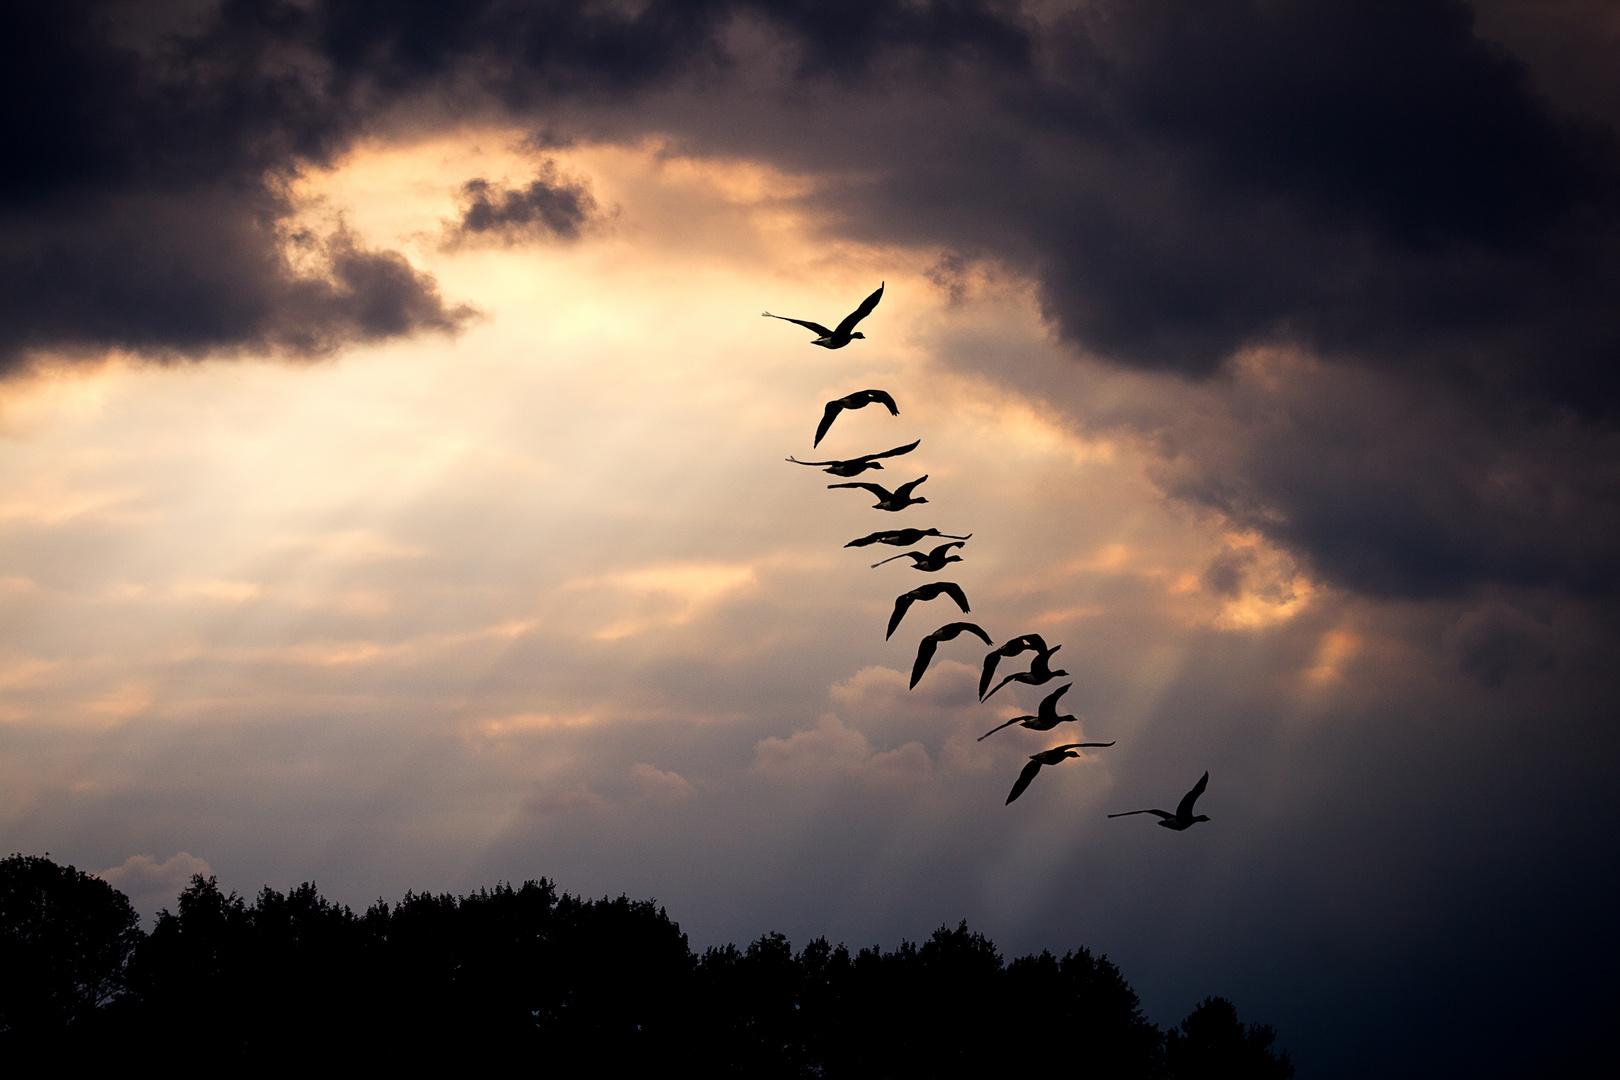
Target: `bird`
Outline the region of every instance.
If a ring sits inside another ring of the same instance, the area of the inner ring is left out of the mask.
[[[852,482],[828,485],[828,489],[849,488],[865,488],[880,500],[872,508],[893,512],[897,512],[910,505],[928,503],[925,497],[913,497],[911,493],[920,484],[928,479],[926,475],[902,485],[893,492],[879,485],[867,482]]]
[[[986,693],[1001,658],[1015,656],[1029,650],[1045,651],[1046,647],[1044,640],[1039,634],[1026,634],[1008,641],[985,657],[979,688],[980,701],[986,697]]]
[[[1053,748],[1030,756],[1030,762],[1023,769],[1009,794],[1005,804],[1009,804],[1020,796],[1028,787],[1043,765],[1054,765],[1070,757],[1081,757],[1074,748],[1109,746],[1113,743],[1073,743]]]
[[[1158,809],[1148,809],[1106,815],[1110,818],[1146,813],[1154,814],[1161,819],[1156,823],[1162,827],[1178,831],[1182,831],[1191,827],[1194,823],[1212,820],[1205,815],[1193,816],[1192,812],[1195,802],[1206,791],[1209,775],[1207,770],[1198,782],[1183,798],[1174,814]]]
[[[878,389],[869,389],[856,392],[841,398],[826,403],[823,417],[818,426],[813,443],[813,447],[819,444],[838,415],[846,409],[860,409],[875,402],[884,405],[892,415],[898,416],[897,404],[888,392]]]
[[[988,634],[978,625],[968,622],[953,622],[942,627],[923,638],[919,645],[917,657],[912,670],[909,689],[914,689],[929,666],[940,642],[951,640],[965,632],[978,636],[988,645],[993,643]]]
[[[1049,662],[1052,655],[1063,646],[1059,645],[1051,648],[1039,650],[1032,661],[1029,672],[1015,673],[1006,677],[992,690],[980,700],[986,700],[1009,683],[1015,681],[1031,685],[1041,685],[1054,678],[1068,675],[1066,671],[1061,669],[1054,671],[1050,669]]]
[[[790,456],[786,461],[809,466],[826,466],[823,471],[841,477],[854,477],[870,469],[884,469],[879,459],[902,455],[911,452],[920,444],[920,439],[910,444],[883,452],[846,460],[810,462],[802,461]]]
[[[906,546],[913,544],[926,537],[939,537],[947,539],[964,540],[971,538],[972,534],[964,536],[955,536],[948,534],[943,534],[933,527],[925,530],[907,529],[875,532],[846,543],[845,547],[862,547],[877,543],[881,543],[890,546]]]
[[[834,331],[815,322],[774,315],[768,311],[762,313],[762,317],[772,317],[800,325],[819,335],[812,343],[829,349],[840,349],[854,339],[865,339],[864,334],[854,331],[854,327],[874,310],[881,298],[887,281],[865,299],[858,308],[844,319]]]
[[[885,640],[890,638],[912,604],[917,601],[930,601],[943,594],[947,595],[956,602],[963,613],[969,613],[970,609],[967,598],[959,585],[953,582],[932,582],[904,594],[896,598],[894,609],[888,624]]]
[[[905,552],[873,564],[872,569],[897,559],[909,557],[914,560],[914,569],[926,572],[936,572],[942,569],[950,562],[963,561],[959,555],[945,555],[950,549],[964,547],[963,541],[936,546],[927,554],[917,551]]]
[[[1061,687],[1043,699],[1035,716],[1021,716],[1010,719],[980,736],[977,741],[981,741],[1002,728],[1018,723],[1027,728],[1038,731],[1048,731],[1061,722],[1073,721],[1078,722],[1079,718],[1073,715],[1057,715],[1057,701],[1074,685],[1070,683]]]

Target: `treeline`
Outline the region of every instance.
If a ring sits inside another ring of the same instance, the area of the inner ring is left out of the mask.
[[[137,1045],[201,1062],[258,1068],[441,1066],[521,1056],[537,1068],[691,1068],[731,1076],[952,1076],[1051,1068],[1100,1077],[1290,1077],[1294,1071],[1269,1026],[1241,1025],[1230,1002],[1210,997],[1169,1032],[1150,1024],[1117,967],[1085,950],[1003,960],[991,941],[961,925],[887,952],[812,941],[796,954],[780,933],[694,955],[678,925],[649,901],[576,899],[544,879],[457,896],[410,893],[395,906],[380,902],[361,913],[328,901],[309,883],[283,894],[267,887],[250,901],[197,876],[147,934],[126,897],[102,880],[44,858],[15,855],[0,862],[0,1047],[11,1053],[69,1048],[76,1063],[126,1064]]]

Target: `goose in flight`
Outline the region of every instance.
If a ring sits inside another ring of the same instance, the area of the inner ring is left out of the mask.
[[[946,625],[923,638],[919,645],[917,657],[912,670],[909,689],[914,689],[929,666],[940,642],[951,640],[965,632],[978,636],[988,645],[993,643],[988,634],[978,625],[968,622],[955,622]]]
[[[823,471],[841,477],[854,477],[870,469],[882,469],[883,465],[877,460],[909,453],[920,444],[920,439],[908,445],[880,453],[865,455],[859,458],[837,461],[804,462],[790,456],[787,461],[803,465],[825,467]]]
[[[981,741],[1002,728],[1018,723],[1031,730],[1042,731],[1050,730],[1062,722],[1079,722],[1079,718],[1073,715],[1058,715],[1057,710],[1057,701],[1074,685],[1070,683],[1064,685],[1043,699],[1035,716],[1019,716],[1011,719],[980,736],[977,741]]]
[[[828,485],[828,489],[847,488],[865,488],[880,500],[872,508],[897,512],[911,505],[929,502],[925,497],[913,497],[911,493],[920,484],[928,479],[926,475],[902,485],[892,493],[882,486],[866,482],[852,482]]]
[[[1044,639],[1038,634],[1027,634],[1008,641],[985,656],[979,688],[980,701],[984,700],[988,688],[1001,658],[1015,656],[1027,651],[1046,651]]]
[[[1030,756],[1030,761],[1021,772],[1006,801],[1008,805],[1020,796],[1028,787],[1043,765],[1055,765],[1068,758],[1081,756],[1075,748],[1110,746],[1113,743],[1075,743],[1056,747]]]
[[[1067,671],[1060,669],[1055,671],[1050,669],[1049,660],[1062,645],[1058,645],[1048,649],[1039,650],[1031,663],[1029,671],[1011,674],[1005,678],[981,700],[987,700],[1003,687],[1014,681],[1030,685],[1041,685],[1055,678],[1067,675]]]
[[[963,613],[970,613],[970,608],[965,594],[959,585],[953,582],[934,582],[919,587],[896,598],[894,609],[888,624],[885,640],[889,639],[913,603],[917,601],[931,601],[944,593],[956,602]]]
[[[860,409],[875,402],[884,405],[892,415],[898,416],[897,404],[888,392],[878,389],[867,389],[826,403],[823,417],[818,426],[813,443],[813,447],[819,444],[838,415],[845,410]]]
[[[901,558],[910,557],[914,562],[913,569],[926,572],[936,572],[942,569],[950,562],[963,561],[961,556],[945,554],[952,549],[964,547],[963,541],[936,546],[927,554],[917,551],[905,552],[873,564],[870,568],[876,568],[887,563]]]
[[[767,311],[762,313],[762,317],[776,318],[803,326],[818,335],[812,344],[831,349],[843,348],[853,339],[864,339],[864,334],[854,331],[854,327],[874,310],[882,297],[886,281],[878,289],[867,297],[856,310],[844,318],[833,331],[815,322],[773,315]]]
[[[1151,813],[1160,818],[1157,824],[1163,827],[1178,831],[1186,830],[1195,823],[1211,820],[1205,815],[1193,816],[1193,808],[1196,801],[1206,790],[1209,775],[1207,770],[1194,787],[1184,796],[1174,814],[1158,809],[1149,809],[1106,815],[1110,818],[1145,813]]]
[[[956,536],[945,534],[934,528],[924,530],[916,529],[907,529],[875,532],[847,543],[844,547],[862,547],[877,543],[881,543],[890,546],[909,546],[926,537],[940,537],[945,539],[964,540],[971,538],[972,534],[964,536]]]

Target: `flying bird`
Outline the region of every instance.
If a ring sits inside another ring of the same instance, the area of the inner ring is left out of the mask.
[[[819,336],[811,343],[830,349],[841,349],[853,339],[864,339],[864,334],[854,331],[854,327],[874,310],[882,297],[886,281],[878,289],[867,297],[856,310],[847,316],[833,331],[815,322],[773,315],[767,311],[761,316],[776,318],[803,326]]]
[[[925,497],[913,497],[911,493],[920,484],[929,478],[926,474],[901,486],[893,492],[877,484],[866,482],[851,482],[827,485],[828,489],[849,488],[865,488],[880,500],[872,508],[897,512],[911,505],[929,502]]]
[[[826,466],[823,471],[841,477],[854,477],[870,469],[882,469],[883,465],[877,460],[909,453],[920,444],[920,439],[910,444],[883,452],[846,460],[810,462],[802,461],[790,456],[786,461],[809,466]]]
[[[1112,743],[1075,743],[1056,747],[1030,756],[1030,761],[1021,772],[1006,801],[1008,805],[1020,796],[1028,787],[1043,765],[1055,765],[1068,758],[1082,756],[1076,752],[1075,748],[1112,746]]]
[[[985,657],[979,688],[980,701],[984,700],[988,688],[1001,658],[1015,656],[1027,651],[1046,651],[1044,639],[1038,634],[1027,634],[1008,641]]]
[[[1015,681],[1030,685],[1041,685],[1055,678],[1067,675],[1067,671],[1060,669],[1055,671],[1050,669],[1049,660],[1062,645],[1058,645],[1048,649],[1040,649],[1031,663],[1029,671],[1011,674],[1005,678],[981,700],[986,700],[995,693],[1008,684]]]
[[[952,640],[964,632],[970,633],[979,637],[988,645],[993,643],[988,634],[976,624],[968,622],[955,622],[946,625],[923,638],[919,645],[917,657],[912,670],[909,688],[913,690],[929,666],[940,642]]]
[[[914,561],[913,569],[926,572],[936,572],[942,569],[950,562],[963,561],[961,557],[956,555],[945,555],[950,549],[964,547],[963,542],[959,541],[934,547],[928,554],[918,551],[905,552],[873,564],[872,569],[897,559],[909,557]],[[987,639],[986,644],[992,644]]]
[[[1205,815],[1193,816],[1192,812],[1195,802],[1206,791],[1209,775],[1207,770],[1194,787],[1184,796],[1174,814],[1158,809],[1149,809],[1106,815],[1110,818],[1145,813],[1151,813],[1160,818],[1158,825],[1172,830],[1181,831],[1189,829],[1194,823],[1211,820]]]
[[[1057,710],[1057,701],[1074,685],[1070,683],[1064,685],[1043,699],[1035,716],[1019,716],[1011,719],[980,736],[977,741],[981,741],[1002,728],[1018,723],[1031,730],[1042,731],[1050,730],[1060,723],[1072,721],[1078,722],[1079,718],[1073,715],[1058,715]]]
[[[953,582],[932,582],[904,594],[896,598],[894,609],[888,624],[885,640],[889,639],[913,603],[917,601],[931,601],[943,593],[955,601],[964,614],[970,611],[967,598],[959,585]]]
[[[816,431],[813,446],[818,445],[838,415],[845,410],[860,409],[875,402],[884,405],[892,415],[898,416],[897,404],[888,392],[878,389],[867,389],[826,403],[823,416]]]
[[[925,530],[915,529],[907,529],[875,532],[847,543],[844,547],[862,547],[877,543],[881,543],[890,546],[906,546],[916,543],[925,537],[937,537],[956,540],[965,540],[971,538],[972,534],[964,536],[955,536],[948,534],[943,534],[933,527]]]

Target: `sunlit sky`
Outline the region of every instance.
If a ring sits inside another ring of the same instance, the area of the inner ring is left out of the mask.
[[[1305,1076],[1368,1074],[1458,1045],[1530,1005],[1470,987],[1506,939],[1519,942],[1504,978],[1557,985],[1535,1008],[1577,1024],[1616,936],[1583,937],[1614,878],[1615,683],[1613,410],[1582,359],[1559,369],[1587,398],[1572,407],[1514,352],[1552,319],[1532,303],[1496,329],[1427,294],[1395,304],[1377,283],[1321,302],[1284,295],[1326,251],[1418,293],[1477,285],[1407,234],[1376,206],[1341,252],[1343,201],[1244,201],[1178,141],[1173,155],[1040,126],[998,129],[983,118],[1017,100],[1004,67],[895,68],[886,81],[772,83],[771,52],[627,101],[562,90],[543,104],[468,108],[438,81],[381,119],[257,177],[286,281],[344,280],[339,251],[393,254],[422,316],[328,316],[315,304],[199,339],[107,309],[106,330],[34,329],[19,299],[0,391],[0,834],[8,851],[50,854],[113,881],[149,919],[198,872],[244,894],[308,881],[348,905],[547,876],[570,893],[656,898],[700,947],[768,933],[890,947],[964,918],[1009,954],[1087,946],[1119,963],[1154,1021],[1172,1024],[1208,993],[1232,997],[1244,1019],[1276,1024]],[[1603,83],[1547,75],[1548,41],[1607,22],[1574,2],[1517,24],[1514,7],[1439,4],[1424,48],[1465,52],[1548,115],[1580,113],[1615,140]],[[1058,644],[1075,725],[980,734],[1035,707],[1060,681],[976,699],[982,644],[947,641],[915,690],[906,687],[920,636],[957,619]],[[138,283],[200,326],[218,241],[155,258]],[[854,457],[922,441],[859,479],[893,486],[926,473],[925,504],[889,514],[802,460]],[[905,549],[843,545],[879,528],[973,534],[944,574],[869,564]],[[885,294],[850,346],[830,352],[769,312],[834,324],[882,282]],[[1107,813],[1174,805],[1207,769],[1206,822],[1180,834]],[[1167,29],[1081,21],[1125,76]],[[1002,804],[1031,753],[1080,740],[1116,743],[1044,770],[1017,803]],[[1200,267],[1172,283],[1135,262],[1106,284],[1119,237]],[[1023,18],[1058,83],[1075,28],[1045,8]],[[936,578],[961,584],[972,614],[943,599],[914,605],[891,640],[883,632],[897,595]],[[1077,206],[1108,185],[1109,224],[1041,219],[1072,183]],[[900,405],[844,412],[812,451],[825,402],[873,387]],[[728,39],[792,50],[795,30],[752,15]],[[26,256],[19,196],[8,204],[7,281],[25,281]],[[500,229],[469,228],[475,178],[513,215]],[[910,199],[896,180],[944,160],[961,172]],[[527,191],[574,214],[555,228],[500,196]],[[1012,160],[1054,186],[1022,196],[999,171]],[[947,117],[1000,134],[949,145]],[[106,228],[115,200],[60,227]],[[1261,57],[1305,31],[1288,24],[1253,48]],[[1248,264],[1279,276],[1237,298]]]

